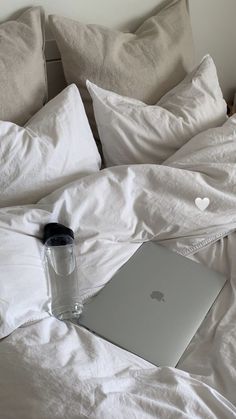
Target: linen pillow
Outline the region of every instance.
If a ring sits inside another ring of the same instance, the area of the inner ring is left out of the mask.
[[[44,31],[43,27],[44,21],[43,13],[41,7],[35,7],[28,10],[16,20],[6,22],[0,25],[0,38],[1,42],[0,47],[0,120],[10,121],[22,125],[43,106],[47,99],[47,83],[45,62],[44,55]]]
[[[103,151],[105,166],[110,166],[127,164],[150,163],[161,164],[192,137],[209,128],[222,125],[227,119],[227,107],[222,95],[214,62],[208,54],[196,69],[189,74],[181,83],[161,98],[156,106],[149,106],[140,101],[122,96],[103,89],[88,81],[87,86],[93,100],[93,105],[101,143]]]
[[[153,105],[165,93],[183,79],[187,72],[191,70],[194,62],[192,33],[190,19],[186,5],[186,0],[172,0],[154,16],[148,19],[139,27],[135,33],[125,33],[96,25],[87,25],[66,18],[53,15],[49,16],[49,24],[60,51],[66,79],[68,83],[76,82],[81,94],[93,132],[95,132],[95,124],[92,107],[91,100],[86,88],[86,78],[106,89],[115,91],[120,94],[138,99]]]
[[[100,170],[101,159],[91,132],[78,89],[74,84],[64,90],[56,97],[45,105],[23,128],[13,123],[0,121],[0,188],[1,192],[0,201],[0,207],[22,204],[32,204],[59,187],[78,178]]]

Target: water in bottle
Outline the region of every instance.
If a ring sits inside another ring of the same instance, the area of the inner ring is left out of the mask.
[[[79,287],[77,266],[74,245],[74,235],[72,230],[62,224],[56,223],[50,223],[45,226],[44,231],[45,257],[45,265],[48,279],[52,302],[51,309],[54,316],[61,320],[76,319],[79,317],[82,311],[83,307],[79,293]]]

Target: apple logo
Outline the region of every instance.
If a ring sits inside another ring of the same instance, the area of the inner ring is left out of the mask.
[[[164,295],[162,292],[158,291],[153,291],[150,295],[152,299],[157,299],[155,300],[165,302]]]

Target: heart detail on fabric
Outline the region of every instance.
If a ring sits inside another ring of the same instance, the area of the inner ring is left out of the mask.
[[[198,209],[201,209],[199,210],[203,211],[208,207],[210,202],[209,198],[206,197],[204,198],[197,197],[195,200],[195,203]]]

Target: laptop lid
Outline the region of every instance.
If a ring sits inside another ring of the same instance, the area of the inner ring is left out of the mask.
[[[126,264],[122,266],[105,287],[84,306],[84,310],[78,323],[96,334],[158,366],[175,366],[203,320],[223,286],[226,280],[223,275],[175,253],[164,247],[154,242],[149,242],[143,244],[129,260]]]

